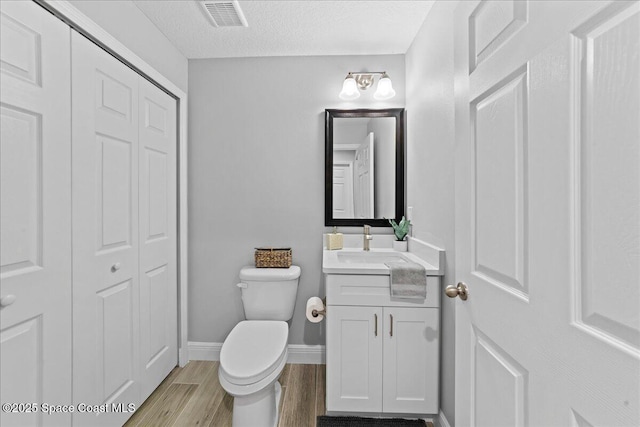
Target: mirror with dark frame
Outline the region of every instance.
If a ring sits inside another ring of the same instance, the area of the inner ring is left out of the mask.
[[[394,218],[399,221],[404,214],[405,188],[404,109],[361,109],[347,110],[325,109],[325,226],[357,226],[368,225],[381,227],[390,226],[387,219]]]

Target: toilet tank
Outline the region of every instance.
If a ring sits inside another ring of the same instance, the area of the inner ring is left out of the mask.
[[[287,321],[292,318],[296,300],[298,285],[301,269],[297,266],[292,266],[288,268],[264,268],[246,267],[242,268],[239,275],[241,283],[237,284],[241,290],[246,320],[278,320]]]

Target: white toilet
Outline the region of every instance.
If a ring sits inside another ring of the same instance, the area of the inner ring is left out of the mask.
[[[222,386],[234,398],[232,427],[276,427],[278,420],[278,408],[281,392],[281,387],[277,380],[283,369],[287,360],[288,326],[287,322],[293,315],[301,269],[297,265],[286,268],[262,268],[246,267],[242,268],[239,275],[241,282],[237,286],[241,288],[242,298],[246,320],[237,324],[228,335],[222,347],[220,356],[219,379]]]

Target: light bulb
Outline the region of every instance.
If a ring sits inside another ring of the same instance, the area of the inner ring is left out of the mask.
[[[344,100],[353,100],[359,98],[360,93],[357,87],[357,84],[354,77],[350,74],[348,74],[344,81],[342,90],[339,95],[340,98]]]
[[[388,75],[384,73],[379,80],[376,92],[374,94],[374,98],[378,100],[384,100],[389,99],[394,97],[396,93],[392,86],[392,83]]]

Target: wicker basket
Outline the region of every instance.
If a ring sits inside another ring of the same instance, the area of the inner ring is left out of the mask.
[[[291,248],[256,248],[255,253],[255,266],[258,268],[289,268],[292,264],[292,252]]]

